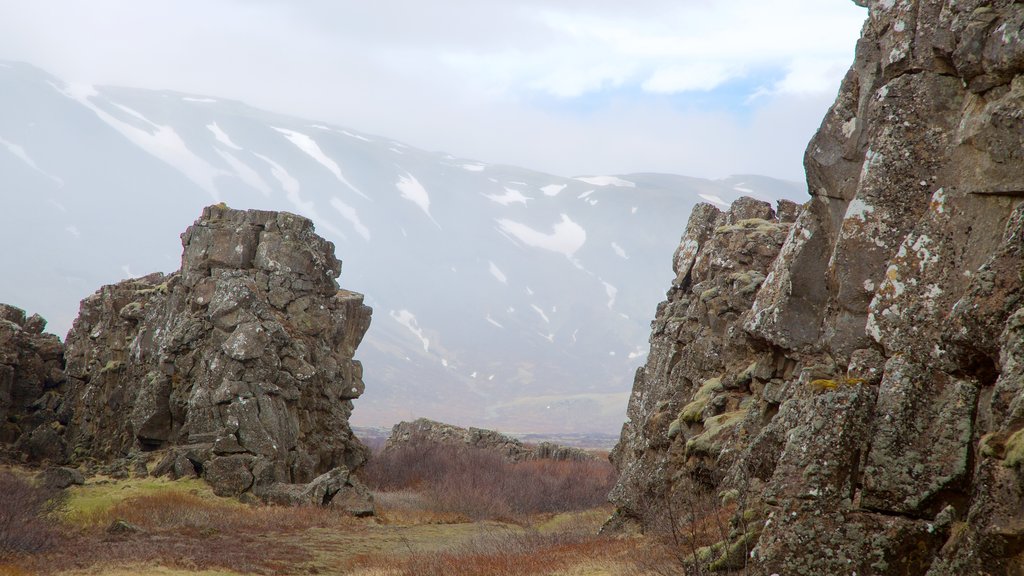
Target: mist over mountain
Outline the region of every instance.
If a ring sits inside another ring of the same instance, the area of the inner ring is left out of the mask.
[[[28,64],[0,62],[0,198],[0,299],[48,317],[51,331],[63,335],[76,315],[79,301],[104,284],[132,276],[177,269],[182,251],[178,236],[208,203],[226,202],[230,207],[287,210],[312,218],[319,233],[335,243],[337,256],[344,262],[341,285],[364,293],[375,316],[356,357],[364,363],[366,393],[356,401],[353,424],[384,425],[421,416],[458,423],[525,432],[616,431],[623,420],[633,371],[644,362],[651,317],[669,279],[669,260],[692,207],[703,200],[724,207],[742,194],[768,200],[805,197],[805,186],[755,175],[709,180],[666,174],[585,175],[571,179],[516,167],[481,163],[328,124],[266,112],[235,101],[172,92],[69,84]]]

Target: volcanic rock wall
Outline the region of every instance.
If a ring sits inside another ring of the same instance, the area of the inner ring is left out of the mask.
[[[65,448],[61,434],[65,423],[58,420],[59,394],[66,379],[64,372],[63,346],[55,335],[43,333],[46,323],[38,314],[28,317],[22,309],[0,303],[0,447],[12,446],[15,452],[28,459],[38,460],[45,459],[58,460],[63,458]]]
[[[747,564],[757,574],[1018,574],[1024,565],[1024,313],[1024,137],[1024,5],[1016,2],[872,0],[854,64],[805,157],[810,198],[791,227],[759,215],[762,222],[743,224],[744,204],[723,215],[707,205],[695,210],[675,260],[677,277],[655,320],[649,362],[638,372],[621,441],[613,455],[623,474],[612,498],[619,506],[616,522],[655,526],[667,503],[678,502],[694,484],[739,494],[746,519],[718,551],[744,547],[719,566]]]
[[[585,450],[549,442],[541,442],[535,445],[525,444],[517,438],[492,430],[471,427],[464,428],[423,418],[412,421],[405,421],[395,424],[385,446],[385,452],[405,446],[416,448],[426,445],[443,445],[464,448],[472,448],[495,452],[512,462],[531,460],[581,461],[595,460],[596,456]]]
[[[181,271],[169,275],[155,274],[104,287],[85,300],[65,344],[66,382],[57,400],[60,454],[49,455],[52,461],[131,462],[137,472],[145,473],[146,453],[159,450],[162,459],[150,473],[203,476],[223,496],[249,492],[269,501],[326,503],[343,489],[345,500],[362,500],[355,506],[365,509],[368,501],[348,472],[363,464],[368,452],[354,437],[348,423],[353,400],[363,392],[361,364],[352,357],[369,324],[371,310],[363,304],[361,295],[339,289],[335,280],[341,269],[332,244],[316,235],[310,220],[287,213],[232,210],[222,205],[205,208],[200,219],[181,236],[184,248]],[[36,346],[45,364],[51,347]],[[55,377],[26,381],[38,388]],[[7,368],[0,365],[0,393],[3,389]]]

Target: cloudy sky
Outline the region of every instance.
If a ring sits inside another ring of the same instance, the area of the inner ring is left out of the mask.
[[[802,151],[826,111],[849,64],[866,11],[849,0],[638,0],[630,3],[617,0],[304,0],[79,0],[31,2],[0,0],[0,59],[28,61],[70,81],[175,90],[242,100],[257,107],[330,122],[473,159],[524,166],[563,175],[656,171],[715,178],[746,171],[802,181]]]

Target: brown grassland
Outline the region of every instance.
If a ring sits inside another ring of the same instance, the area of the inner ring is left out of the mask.
[[[0,576],[60,574],[118,576],[136,575],[347,574],[367,576],[558,575],[597,576],[683,573],[658,538],[600,536],[598,531],[613,509],[604,501],[615,475],[605,461],[577,462],[536,461],[513,464],[483,451],[415,447],[378,456],[363,472],[364,481],[374,490],[377,516],[358,519],[333,508],[256,506],[216,496],[199,480],[172,481],[152,478],[113,479],[97,477],[60,493],[38,487],[29,473],[16,469],[0,471]]]

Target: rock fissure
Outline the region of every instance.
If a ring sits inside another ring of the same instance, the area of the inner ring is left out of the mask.
[[[812,198],[778,232],[760,236],[736,222],[756,217],[772,224],[773,210],[744,199],[723,213],[707,205],[695,209],[672,263],[678,277],[654,319],[648,363],[637,372],[622,438],[612,455],[621,477],[611,496],[619,508],[609,527],[635,522],[648,531],[663,526],[667,508],[686,505],[690,481],[710,482],[716,490],[741,492],[748,512],[768,521],[756,534],[753,570],[766,574],[929,574],[1018,573],[1024,565],[1017,543],[1024,534],[1024,475],[1024,272],[1024,203],[1018,193],[1024,168],[1024,45],[1016,31],[1024,21],[1022,6],[1003,0],[976,12],[979,2],[903,0],[872,3],[854,63],[804,158]],[[759,273],[763,278],[748,294],[732,280],[736,272]],[[700,385],[712,377],[726,384],[720,394]],[[721,425],[742,404],[745,414]]]

